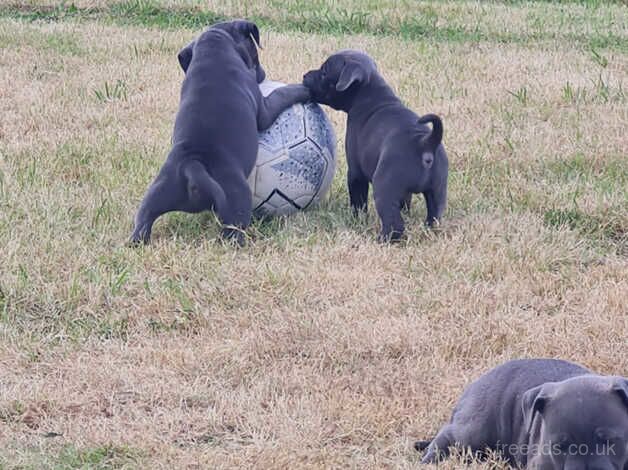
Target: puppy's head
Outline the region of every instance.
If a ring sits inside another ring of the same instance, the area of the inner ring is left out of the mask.
[[[229,34],[234,41],[236,50],[248,68],[254,70],[257,82],[260,83],[265,80],[265,72],[260,63],[257,49],[261,47],[259,30],[255,23],[244,20],[233,20],[214,24],[209,30],[216,29],[224,31]],[[178,55],[178,59],[181,67],[185,73],[193,57],[193,48],[196,40],[182,49]]]
[[[434,161],[434,156],[438,147],[442,141],[443,133],[443,127],[441,119],[436,114],[427,114],[420,118],[417,123],[420,125],[431,123],[433,128],[429,134],[420,138],[419,147],[423,167],[427,169],[431,168]]]
[[[536,462],[541,468],[624,469],[628,463],[628,379],[621,377],[595,376],[582,376],[555,383],[547,383],[527,391],[522,398],[524,425],[531,437],[536,436],[537,442],[529,441],[535,448],[538,456]]]
[[[307,72],[303,78],[303,84],[310,90],[313,100],[336,109],[346,110],[357,90],[369,82],[373,73],[377,70],[375,63],[367,54],[353,50],[344,50],[330,56],[319,69]]]

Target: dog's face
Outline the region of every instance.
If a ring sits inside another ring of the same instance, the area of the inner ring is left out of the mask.
[[[236,50],[248,68],[254,71],[257,82],[260,83],[265,80],[265,72],[260,63],[257,48],[261,48],[259,28],[254,23],[244,20],[235,20],[226,22],[217,23],[210,27],[210,29],[218,29],[224,31],[229,34],[234,41]],[[178,59],[181,67],[185,73],[192,59],[193,53],[194,41],[179,52]]]
[[[303,83],[310,91],[314,101],[327,105],[335,109],[346,110],[358,88],[368,83],[372,74],[376,69],[375,62],[367,55],[359,51],[347,50],[332,54],[319,69],[307,72],[303,78]]]
[[[536,455],[534,462],[540,468],[547,468],[569,470],[625,470],[628,466],[628,379],[619,377],[586,376],[570,379],[563,382],[545,384],[528,391],[523,398],[523,408],[525,424],[530,432],[536,415],[540,415],[540,428],[538,433],[532,434],[538,436],[538,442],[530,442],[535,448],[528,451]]]

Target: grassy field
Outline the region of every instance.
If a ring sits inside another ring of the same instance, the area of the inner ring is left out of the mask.
[[[628,69],[628,7],[622,2],[435,1],[429,2],[384,0],[132,1],[82,0],[60,4],[44,0],[0,0],[0,469],[223,468],[418,468],[412,440],[432,435],[447,418],[463,387],[484,370],[513,357],[558,357],[579,362],[600,372],[628,375],[628,110],[626,92]],[[338,136],[339,170],[328,198],[318,208],[284,219],[254,222],[245,249],[221,245],[214,215],[168,214],[156,223],[151,246],[135,249],[126,246],[136,207],[167,153],[182,77],[175,55],[206,23],[233,16],[253,18],[262,27],[262,61],[270,78],[294,83],[336,49],[351,47],[368,51],[401,98],[418,113],[435,112],[443,116],[450,161],[450,206],[438,232],[422,228],[425,208],[416,202],[407,220],[408,240],[395,246],[378,245],[376,214],[354,221],[348,208],[344,156],[345,116],[329,110]],[[499,464],[475,464],[468,468],[499,468]],[[452,460],[441,468],[460,468]]]

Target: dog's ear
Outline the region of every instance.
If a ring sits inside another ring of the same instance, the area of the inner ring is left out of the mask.
[[[192,59],[194,42],[192,42],[186,46],[179,52],[177,57],[180,65],[185,74]]]
[[[612,391],[618,394],[626,408],[628,411],[628,379],[622,377],[618,377],[613,380],[612,387]]]
[[[251,38],[257,47],[261,49],[260,33],[258,28],[256,24],[250,21],[244,20],[236,20],[235,26],[238,32],[245,38]]]
[[[525,392],[522,399],[523,424],[528,434],[531,430],[532,424],[537,413],[542,414],[546,407],[551,395],[551,391],[552,387],[551,384],[546,383],[531,389]]]
[[[263,49],[261,44],[260,35],[259,29],[255,23],[249,22],[250,24],[250,35],[253,40],[255,44],[259,49]]]
[[[351,61],[347,61],[344,65],[335,87],[338,92],[346,91],[353,83],[362,83],[366,81],[367,77],[363,67],[359,63]]]

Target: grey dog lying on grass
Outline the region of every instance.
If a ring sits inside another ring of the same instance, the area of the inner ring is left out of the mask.
[[[133,243],[149,242],[153,223],[161,215],[170,211],[200,212],[206,210],[215,210],[224,226],[223,237],[235,239],[241,245],[244,241],[243,230],[251,223],[252,197],[247,179],[256,161],[258,146],[258,131],[269,127],[283,110],[296,103],[309,100],[309,91],[302,85],[289,85],[276,90],[264,99],[257,84],[264,80],[265,73],[259,62],[257,47],[260,41],[258,27],[253,23],[242,20],[214,24],[178,54],[179,62],[186,75],[182,85],[180,105],[175,123],[171,150],[165,163],[144,197],[135,219],[135,227],[131,239]]]
[[[441,141],[443,133],[441,119],[431,114],[420,118],[400,101],[378,72],[374,61],[366,54],[352,50],[344,50],[330,56],[318,70],[313,70],[304,75],[303,83],[310,89],[313,100],[348,113],[347,123],[346,150],[348,169],[348,186],[351,205],[355,212],[366,209],[370,181],[373,185],[375,205],[382,224],[380,239],[384,241],[400,239],[404,231],[404,223],[401,213],[402,206],[409,209],[412,194],[423,193],[427,208],[426,224],[431,225],[440,218],[446,206],[447,191],[448,159]],[[426,123],[432,123],[433,129],[431,133]]]
[[[578,365],[566,361],[545,359],[527,359],[510,361],[493,369],[468,386],[454,409],[450,422],[431,440],[417,442],[414,447],[420,451],[428,449],[421,463],[434,463],[448,455],[451,447],[469,450],[481,457],[487,449],[498,452],[513,465],[536,470],[628,470],[628,379],[623,377],[597,375]]]

